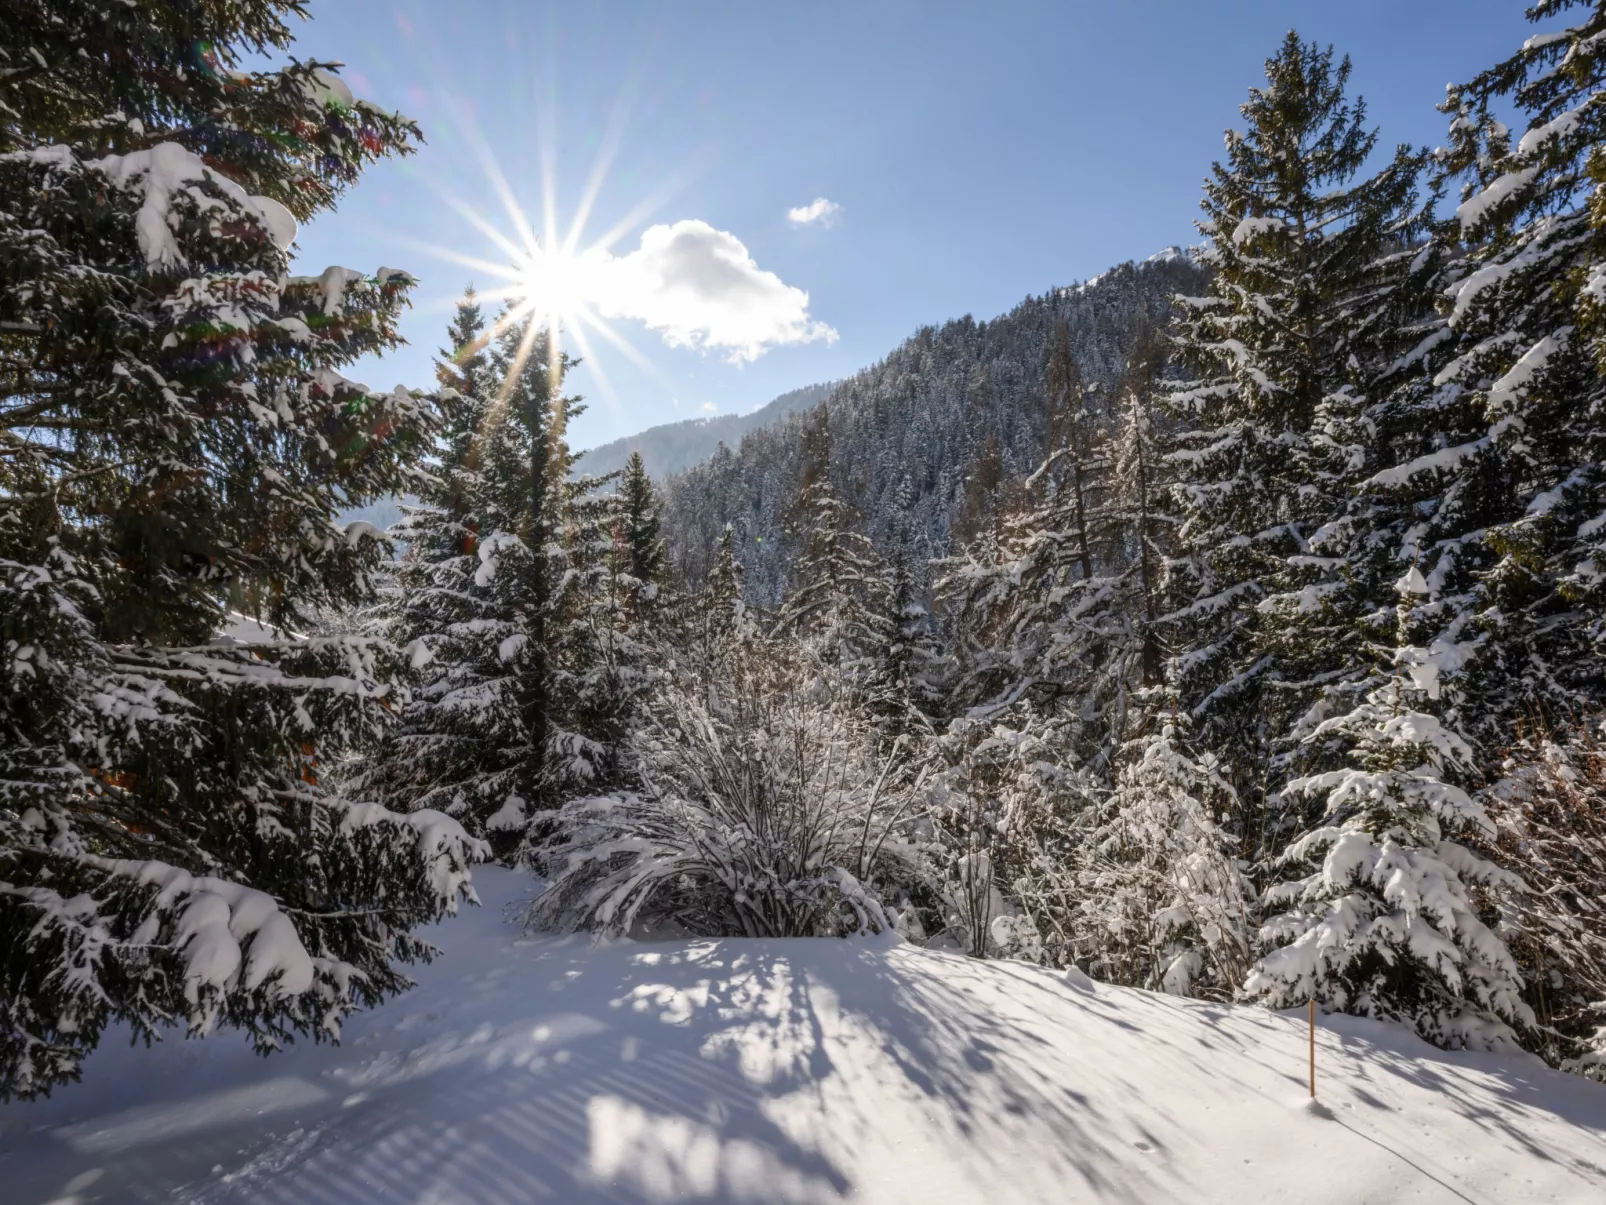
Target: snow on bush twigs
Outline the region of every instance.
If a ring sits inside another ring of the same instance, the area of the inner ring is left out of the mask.
[[[891,927],[879,893],[897,877],[901,861],[898,828],[913,806],[923,781],[899,746],[885,761],[874,757],[873,732],[846,709],[819,665],[785,669],[758,666],[756,657],[723,682],[698,689],[690,682],[666,685],[634,747],[643,785],[639,791],[577,800],[561,810],[556,841],[540,860],[550,884],[532,906],[529,919],[539,926],[625,935],[639,926],[711,935],[823,936],[881,932]]]

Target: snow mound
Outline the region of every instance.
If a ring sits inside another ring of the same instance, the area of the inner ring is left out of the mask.
[[[434,930],[445,955],[420,971],[417,990],[347,1024],[341,1047],[299,1045],[264,1062],[231,1034],[131,1050],[113,1040],[87,1063],[84,1081],[49,1100],[0,1110],[0,1163],[9,1202],[488,1202],[931,1202],[1516,1202],[1606,1201],[1606,1089],[1526,1061],[1436,1051],[1400,1030],[1345,1018],[1323,1018],[1318,1036],[1318,1106],[1308,1104],[1304,1017],[1177,1000],[1010,962],[983,963],[887,941],[690,941],[608,945],[522,937],[503,915],[532,889],[514,873],[485,869],[475,877],[486,906]]]

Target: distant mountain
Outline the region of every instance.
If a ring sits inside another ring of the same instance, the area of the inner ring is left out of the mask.
[[[640,451],[648,474],[655,480],[684,470],[712,456],[722,442],[734,446],[745,434],[815,405],[834,388],[833,384],[812,384],[784,394],[745,415],[721,415],[662,425],[582,452],[576,472],[601,476],[624,468],[632,451]],[[384,531],[402,517],[402,506],[416,501],[410,497],[386,497],[366,507],[351,508],[337,514],[338,522],[368,521]]]
[[[583,452],[576,469],[583,474],[603,475],[623,468],[632,452],[640,451],[648,475],[656,479],[685,470],[711,456],[722,442],[733,447],[746,433],[774,423],[792,413],[813,407],[832,390],[833,384],[816,384],[793,390],[748,413],[712,416],[656,426]]]
[[[1042,381],[1045,343],[1056,322],[1066,321],[1082,376],[1104,405],[1124,368],[1134,319],[1141,311],[1157,326],[1165,324],[1174,294],[1201,292],[1207,275],[1182,249],[1170,248],[1141,263],[1125,263],[1082,283],[1028,298],[1006,315],[987,321],[963,318],[923,328],[881,362],[832,388],[826,399],[834,484],[861,516],[866,531],[884,552],[901,539],[916,562],[948,554],[965,505],[966,485],[984,452],[1008,480],[1035,470],[1044,455],[1046,434]],[[712,457],[664,480],[664,530],[675,562],[690,584],[702,580],[719,534],[728,522],[736,532],[750,601],[771,606],[791,587],[790,574],[796,553],[784,520],[799,490],[806,412],[799,411],[746,435],[738,449],[729,442]]]

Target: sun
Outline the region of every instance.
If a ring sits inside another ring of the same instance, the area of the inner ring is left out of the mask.
[[[595,256],[575,252],[561,246],[551,249],[538,246],[517,258],[512,266],[517,278],[509,286],[510,301],[521,308],[527,308],[535,319],[553,320],[572,328],[588,320],[598,320],[596,307],[606,286],[600,264]]]
[[[610,302],[630,287],[610,249],[620,237],[661,204],[665,194],[646,198],[608,232],[582,246],[585,227],[612,158],[612,148],[601,149],[582,198],[565,233],[560,234],[551,162],[543,156],[541,234],[517,200],[493,153],[470,123],[461,128],[478,152],[492,192],[501,205],[502,223],[493,219],[482,202],[473,205],[425,178],[432,189],[494,247],[500,259],[465,254],[455,245],[418,243],[420,251],[474,270],[482,286],[475,291],[481,300],[501,304],[504,309],[478,346],[496,339],[512,328],[525,332],[502,385],[504,393],[520,372],[540,333],[546,332],[550,343],[552,372],[561,372],[563,344],[571,344],[588,367],[610,411],[618,408],[612,385],[593,351],[592,336],[602,339],[666,389],[671,387],[651,361],[615,330],[608,316],[619,311]]]

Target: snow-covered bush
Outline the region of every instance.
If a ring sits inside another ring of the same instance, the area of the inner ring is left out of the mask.
[[[1506,920],[1506,937],[1529,985],[1528,998],[1541,1024],[1540,1054],[1563,1067],[1606,1082],[1606,747],[1599,722],[1530,735],[1512,749],[1503,766],[1504,776],[1483,794],[1498,831],[1501,860],[1528,883],[1531,889],[1512,900]]]
[[[549,883],[531,907],[530,920],[541,927],[623,934],[637,929],[748,936],[823,936],[884,931],[893,925],[880,899],[912,874],[912,858],[899,832],[920,796],[923,776],[901,744],[888,758],[875,758],[874,729],[850,707],[836,673],[802,658],[795,646],[756,644],[729,657],[724,680],[699,682],[691,674],[662,685],[632,746],[640,790],[574,800],[557,813],[554,838],[537,859]]]
[[[1220,763],[1208,753],[1192,756],[1187,747],[1185,717],[1170,711],[1158,716],[1154,732],[1130,743],[1114,790],[1095,807],[1072,867],[1074,960],[1099,979],[1178,994],[1230,1000],[1247,972],[1252,902],[1250,884],[1238,861],[1230,825],[1237,813],[1238,799]]]
[[[1068,943],[1063,910],[1055,906],[1053,881],[1076,847],[1075,822],[1084,809],[1087,783],[1073,768],[1067,726],[1051,722],[1026,703],[999,712],[966,716],[952,722],[936,744],[945,767],[933,786],[921,849],[929,925],[934,940],[958,946],[974,957],[1001,956],[1062,964]]]

